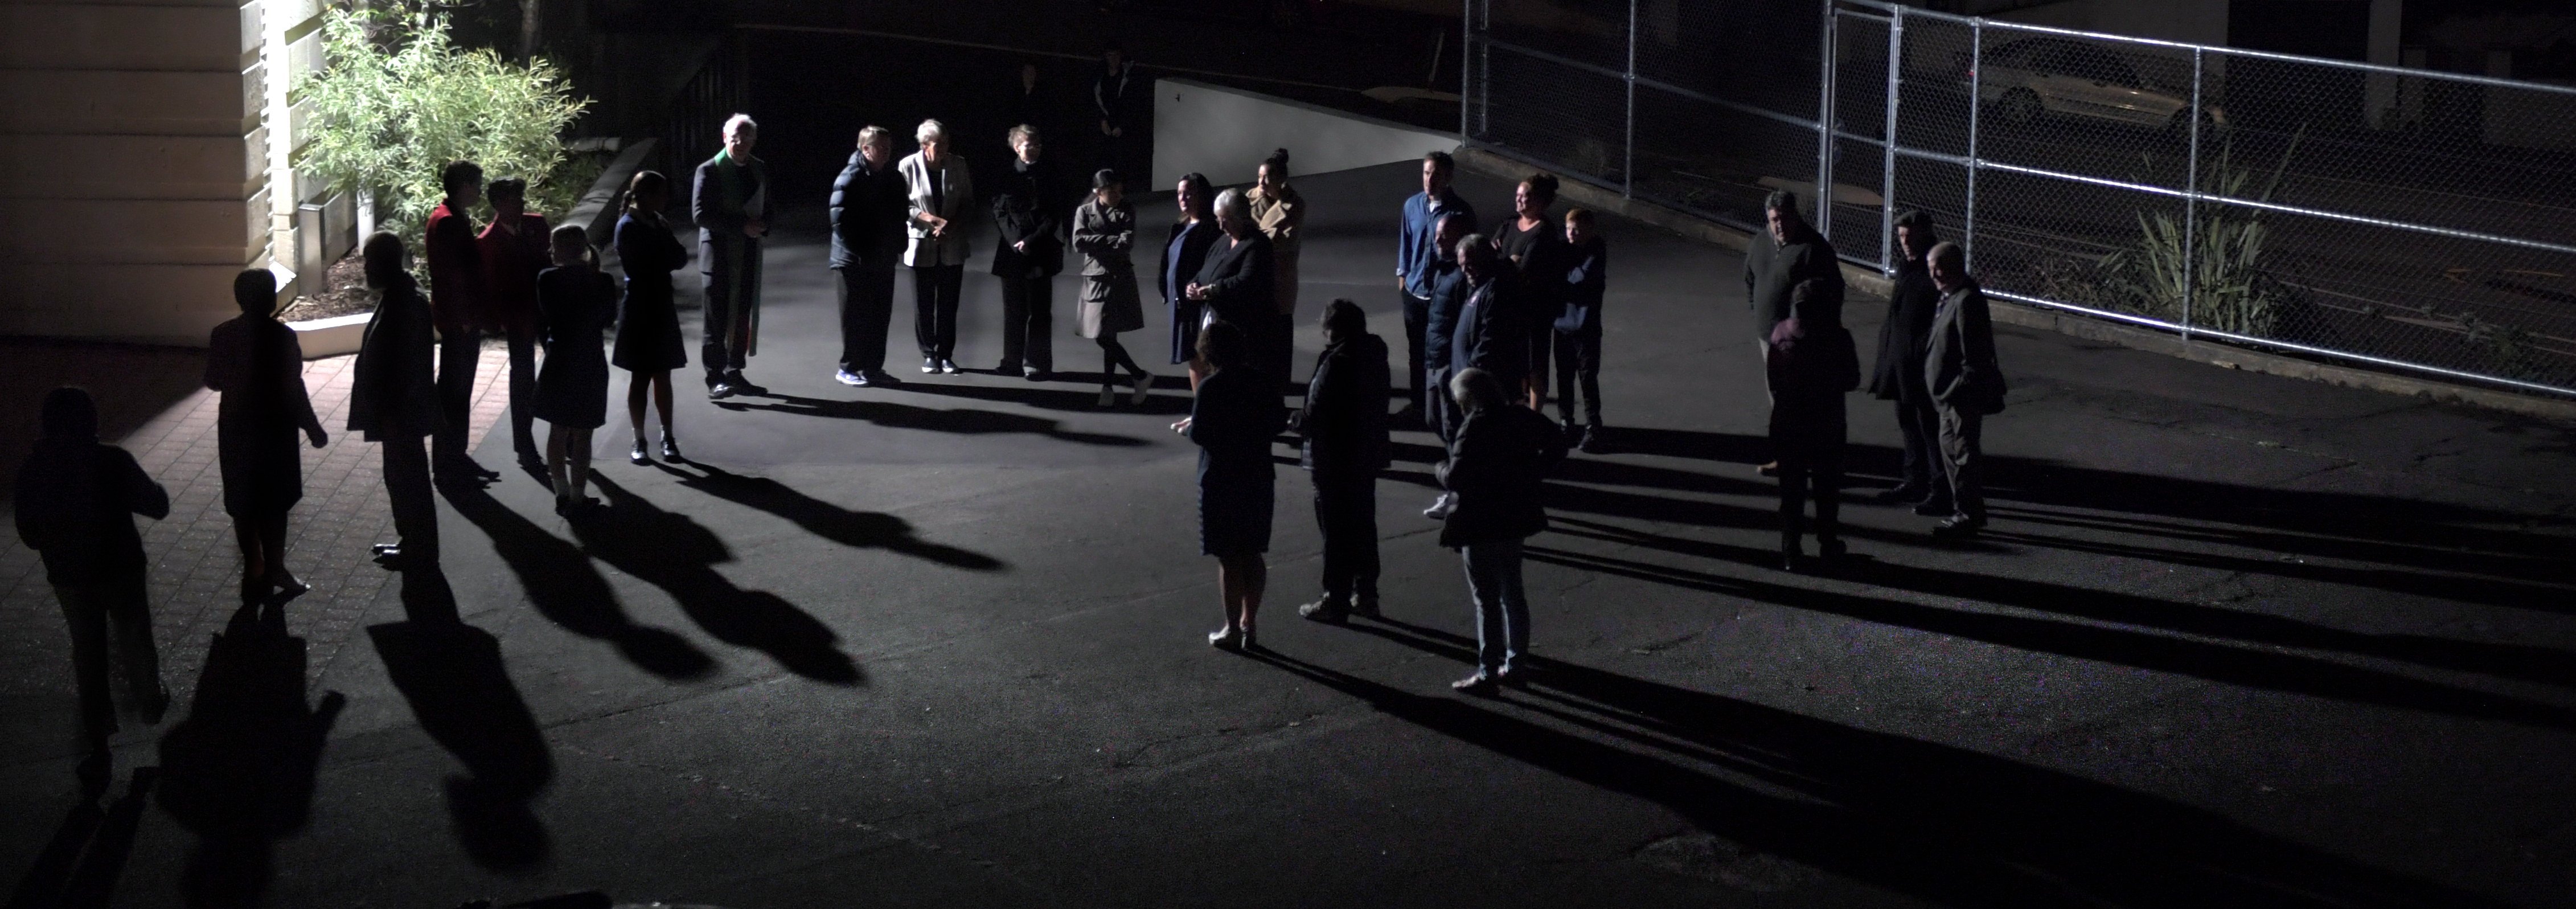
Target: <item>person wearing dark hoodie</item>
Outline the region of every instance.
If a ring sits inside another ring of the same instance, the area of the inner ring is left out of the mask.
[[[1323,597],[1298,607],[1302,618],[1338,623],[1354,611],[1371,616],[1379,614],[1377,583],[1379,568],[1375,486],[1378,471],[1389,463],[1389,417],[1385,407],[1391,380],[1387,344],[1367,329],[1365,314],[1354,301],[1339,298],[1326,306],[1321,323],[1326,347],[1315,363],[1302,408],[1291,420],[1303,437],[1301,464],[1310,472],[1315,488],[1315,514],[1323,544]]]
[[[1772,326],[1765,363],[1773,398],[1768,433],[1777,456],[1782,523],[1781,556],[1783,570],[1797,571],[1804,561],[1803,540],[1807,499],[1814,498],[1816,517],[1812,529],[1818,541],[1818,557],[1830,564],[1847,552],[1838,534],[1839,491],[1847,429],[1844,396],[1860,384],[1855,340],[1840,322],[1841,294],[1817,281],[1803,281],[1792,288],[1790,314]]]
[[[158,724],[170,699],[160,677],[146,587],[147,556],[131,515],[165,518],[171,508],[166,490],[145,473],[130,453],[99,439],[95,400],[83,389],[63,386],[48,393],[41,406],[41,435],[17,475],[15,520],[23,542],[39,553],[68,624],[87,755],[76,768],[81,781],[92,793],[105,788],[111,768],[109,736],[118,730],[116,705],[109,689],[109,645],[112,630],[128,682],[126,706],[147,724]]]

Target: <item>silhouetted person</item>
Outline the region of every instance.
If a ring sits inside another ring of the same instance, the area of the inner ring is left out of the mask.
[[[1327,304],[1320,321],[1326,347],[1317,358],[1295,426],[1303,437],[1301,465],[1308,470],[1315,489],[1314,511],[1322,542],[1322,598],[1299,607],[1299,615],[1321,621],[1341,621],[1352,612],[1373,616],[1379,613],[1378,579],[1380,571],[1375,490],[1377,473],[1389,463],[1389,417],[1386,406],[1390,382],[1389,352],[1382,338],[1368,331],[1365,314],[1354,301],[1343,299]]]
[[[837,279],[842,352],[835,379],[846,385],[864,387],[894,383],[883,367],[893,302],[895,268],[905,248],[909,200],[904,177],[897,171],[890,130],[872,125],[859,131],[858,146],[834,183],[830,205],[830,265]]]
[[[937,120],[925,120],[915,129],[919,151],[902,159],[897,166],[906,184],[908,242],[903,263],[912,270],[916,307],[916,341],[924,358],[922,372],[955,374],[961,371],[953,359],[957,336],[956,318],[965,264],[972,251],[968,220],[977,194],[968,162],[953,151],[946,127]]]
[[[765,391],[743,377],[748,358],[757,353],[763,245],[771,203],[766,164],[753,155],[759,127],[747,114],[734,114],[723,126],[724,149],[696,168],[692,191],[692,220],[699,226],[698,264],[704,279],[705,322],[701,355],[710,400]]]
[[[433,449],[440,478],[468,482],[498,479],[500,475],[473,462],[467,450],[473,393],[481,340],[490,319],[487,282],[479,245],[469,210],[483,197],[483,171],[475,162],[461,161],[448,164],[441,173],[445,197],[427,219],[425,246],[430,284],[428,302],[438,341],[436,388],[442,421],[434,430]]]
[[[1563,276],[1563,306],[1547,334],[1552,335],[1558,403],[1562,422],[1569,436],[1576,436],[1575,406],[1578,389],[1583,399],[1585,417],[1579,435],[1580,449],[1596,455],[1606,450],[1599,379],[1603,333],[1601,308],[1606,288],[1607,261],[1606,242],[1595,230],[1593,212],[1576,207],[1565,214],[1564,221],[1568,267]]]
[[[662,213],[670,200],[670,183],[661,173],[648,170],[638,172],[629,182],[626,205],[612,236],[626,278],[611,357],[613,366],[629,371],[627,407],[632,433],[631,462],[640,465],[650,462],[645,424],[648,392],[659,411],[662,429],[661,456],[670,461],[684,461],[673,431],[671,372],[688,364],[675,305],[674,272],[687,264],[689,253],[678,241]]]
[[[1465,232],[1472,232],[1476,217],[1473,207],[1450,188],[1454,175],[1454,159],[1446,153],[1434,151],[1422,156],[1422,189],[1402,203],[1395,276],[1402,300],[1409,355],[1408,385],[1418,401],[1428,402],[1436,395],[1445,395],[1445,384],[1426,385],[1426,346],[1430,337],[1429,314],[1436,263],[1452,258],[1452,246],[1437,239],[1443,217],[1454,212],[1466,218]],[[1411,402],[1404,408],[1428,422],[1430,414]]]
[[[1989,309],[1981,288],[1966,272],[1963,249],[1946,241],[1932,247],[1928,255],[1930,275],[1942,294],[1930,328],[1924,371],[1925,383],[1937,409],[1947,497],[1955,511],[1933,529],[1936,536],[1964,538],[1983,528],[1987,519],[1982,490],[1982,419],[2003,410],[2006,385],[1995,354]]]
[[[1478,621],[1478,670],[1451,685],[1455,689],[1476,694],[1510,680],[1529,649],[1528,608],[1522,581],[1522,541],[1547,527],[1539,490],[1549,467],[1563,457],[1567,447],[1560,431],[1542,416],[1509,400],[1502,382],[1481,368],[1461,369],[1451,381],[1453,394],[1467,418],[1436,475],[1457,502],[1445,519],[1438,544],[1460,550]]]
[[[1209,370],[1198,383],[1190,416],[1172,425],[1200,447],[1198,475],[1202,553],[1218,558],[1224,625],[1208,636],[1211,646],[1248,651],[1255,648],[1255,620],[1266,583],[1265,555],[1271,535],[1274,470],[1269,454],[1270,441],[1284,426],[1285,414],[1272,379],[1261,375],[1250,365],[1250,346],[1242,330],[1229,323],[1217,320],[1199,331],[1197,359]]]
[[[1214,243],[1223,238],[1213,206],[1215,192],[1205,175],[1194,172],[1182,176],[1175,186],[1179,218],[1170,228],[1157,271],[1159,295],[1166,304],[1171,332],[1171,363],[1177,365],[1195,361],[1196,337],[1203,319],[1203,304],[1187,296],[1186,291],[1201,270]]]
[[[1183,290],[1183,296],[1203,307],[1206,319],[1229,322],[1244,332],[1251,349],[1247,366],[1275,381],[1279,378],[1265,370],[1264,352],[1275,344],[1267,337],[1275,324],[1275,280],[1269,242],[1251,218],[1247,197],[1238,189],[1220,191],[1213,206],[1221,235],[1212,243],[1196,277]],[[1198,367],[1193,372],[1203,375],[1206,369]]]
[[[1126,60],[1122,45],[1113,39],[1104,49],[1102,68],[1095,76],[1091,86],[1091,103],[1096,116],[1100,144],[1099,165],[1104,168],[1128,172],[1143,172],[1132,158],[1136,157],[1140,127],[1143,121],[1150,118],[1150,83],[1134,78],[1131,61]]]
[[[1449,355],[1453,372],[1475,367],[1490,374],[1514,401],[1526,401],[1522,395],[1528,370],[1531,291],[1485,236],[1471,235],[1457,243],[1458,273],[1464,287],[1451,336]]]
[[[1562,313],[1567,294],[1566,273],[1571,266],[1562,225],[1548,213],[1560,186],[1557,177],[1544,173],[1532,173],[1516,186],[1513,211],[1497,222],[1493,235],[1498,250],[1519,278],[1528,303],[1523,309],[1529,320],[1522,336],[1527,344],[1525,388],[1506,390],[1526,399],[1528,408],[1543,413],[1554,343],[1553,325]]]
[[[1852,337],[1840,321],[1840,296],[1809,280],[1794,287],[1792,315],[1773,327],[1766,363],[1767,379],[1773,395],[1768,434],[1777,457],[1782,534],[1780,547],[1782,570],[1796,571],[1804,557],[1802,540],[1807,499],[1813,497],[1819,557],[1831,564],[1846,553],[1838,532],[1839,493],[1847,428],[1844,395],[1859,385],[1858,360]]]
[[[232,519],[243,562],[241,590],[245,603],[263,598],[273,590],[299,594],[307,588],[283,563],[289,512],[302,496],[300,440],[321,448],[328,441],[302,381],[302,354],[294,330],[274,318],[277,287],[274,275],[264,267],[241,271],[234,283],[234,295],[243,315],[215,326],[210,335],[204,384],[221,395],[217,428],[225,510]]]
[[[1040,66],[1033,61],[1024,63],[1016,70],[1004,103],[1012,124],[1032,126],[1043,133],[1053,133],[1060,124],[1053,94],[1041,80]],[[1076,149],[1068,148],[1059,154],[1069,155],[1076,153]],[[1075,138],[1071,133],[1063,137],[1069,140]]]
[[[1844,289],[1837,256],[1830,243],[1801,216],[1796,193],[1778,189],[1765,198],[1766,237],[1757,237],[1747,247],[1744,280],[1747,293],[1751,332],[1761,355],[1768,358],[1771,328],[1790,315],[1792,289],[1801,282],[1815,281],[1839,298]],[[1763,464],[1761,470],[1767,476],[1775,470],[1776,462]]]
[[[569,223],[551,232],[550,257],[554,265],[538,276],[539,331],[547,354],[535,397],[536,416],[549,424],[545,464],[560,514],[596,503],[586,493],[592,450],[592,431],[605,423],[610,368],[602,344],[604,328],[616,317],[618,296],[614,280],[594,267],[585,230]]]
[[[112,768],[108,739],[119,728],[116,702],[109,690],[109,650],[111,633],[125,674],[127,708],[146,725],[159,723],[169,699],[161,680],[146,590],[146,554],[131,515],[161,519],[170,513],[167,494],[124,449],[99,441],[96,404],[85,390],[65,386],[47,393],[41,408],[42,434],[18,472],[15,494],[16,525],[23,542],[39,553],[69,627],[86,754],[77,771],[92,796],[104,790]]]
[[[1288,182],[1289,151],[1278,148],[1258,166],[1256,184],[1246,193],[1250,214],[1260,232],[1270,241],[1275,288],[1272,296],[1276,311],[1265,339],[1267,345],[1256,351],[1263,370],[1286,383],[1291,377],[1295,315],[1299,294],[1299,262],[1307,207],[1301,195]]]
[[[1035,127],[1024,123],[1010,129],[1008,137],[1015,156],[1008,169],[1001,172],[991,205],[999,235],[991,267],[1002,289],[1003,354],[997,372],[1005,376],[1022,375],[1032,381],[1045,381],[1052,373],[1052,287],[1054,277],[1062,271],[1068,209],[1074,194],[1064,186],[1051,163],[1042,160],[1043,138]]]
[[[1893,401],[1902,440],[1901,483],[1880,495],[1880,500],[1916,506],[1926,515],[1948,516],[1952,503],[1936,495],[1945,485],[1937,481],[1939,416],[1924,381],[1923,366],[1933,318],[1942,294],[1930,276],[1927,253],[1936,240],[1931,217],[1920,211],[1907,211],[1898,217],[1892,230],[1901,261],[1893,271],[1888,313],[1881,327],[1869,389],[1877,399]]]
[[[1123,366],[1131,375],[1131,406],[1141,406],[1147,399],[1155,376],[1136,362],[1116,337],[1121,333],[1144,327],[1138,283],[1131,258],[1137,235],[1136,212],[1124,199],[1124,183],[1117,171],[1103,169],[1094,175],[1092,197],[1075,212],[1072,245],[1082,256],[1083,285],[1078,304],[1077,325],[1080,336],[1095,339],[1102,352],[1100,407],[1109,407],[1115,402],[1114,371]]]
[[[421,440],[441,428],[440,389],[432,377],[432,313],[405,267],[402,240],[387,231],[370,236],[362,247],[366,283],[378,300],[356,360],[350,393],[348,429],[381,446],[384,476],[399,542],[373,545],[378,561],[391,569],[434,566],[439,558],[436,513],[428,455]]]
[[[549,224],[542,215],[526,211],[526,180],[511,178],[490,181],[485,192],[495,216],[478,237],[478,248],[484,270],[487,317],[506,338],[510,371],[507,388],[512,447],[521,465],[535,470],[544,464],[533,431],[537,369],[535,356],[537,311],[536,282],[538,274],[548,266]]]

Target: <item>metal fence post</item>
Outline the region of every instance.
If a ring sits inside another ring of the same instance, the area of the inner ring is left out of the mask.
[[[1831,206],[1835,153],[1835,79],[1837,66],[1836,13],[1832,0],[1820,0],[1821,22],[1821,88],[1817,122],[1819,141],[1819,170],[1812,226],[1821,235],[1831,238]]]
[[[2204,108],[2203,92],[2204,54],[2202,47],[2194,47],[2192,53],[2193,70],[2192,97],[2188,111],[2191,118],[2188,131],[2187,167],[2183,243],[2180,260],[2183,271],[2181,282],[2182,295],[2180,319],[2180,338],[2186,344],[2191,341],[2193,311],[2200,251],[2196,243],[2200,138],[2200,129]]]
[[[1477,123],[1481,131],[1490,130],[1491,77],[1490,72],[1490,38],[1478,47],[1478,81],[1487,88],[1478,100]],[[1490,31],[1491,0],[1483,0],[1479,27],[1483,30]]]
[[[1468,145],[1474,133],[1471,127],[1471,115],[1475,102],[1472,61],[1477,49],[1475,38],[1476,26],[1474,15],[1477,0],[1462,0],[1462,38],[1460,58],[1461,74],[1460,111],[1460,140],[1462,146]]]
[[[1901,68],[1903,61],[1902,35],[1905,18],[1905,7],[1899,6],[1891,9],[1888,38],[1883,158],[1882,223],[1879,264],[1884,271],[1894,265],[1893,230],[1896,208],[1896,171]]]
[[[1626,97],[1626,129],[1624,142],[1623,183],[1623,196],[1633,198],[1635,181],[1635,137],[1637,116],[1636,93],[1637,68],[1636,59],[1638,36],[1638,0],[1630,0],[1627,28],[1627,57],[1624,82]]]
[[[1981,91],[1983,18],[1969,20],[1971,39],[1969,77],[1964,210],[1961,240],[1963,264],[1974,273],[1977,202],[1977,178],[1980,164],[1979,153],[1979,120],[1982,103]]]

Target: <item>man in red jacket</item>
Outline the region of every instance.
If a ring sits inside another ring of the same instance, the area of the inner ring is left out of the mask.
[[[428,218],[425,241],[430,281],[430,300],[434,324],[442,341],[437,381],[441,420],[432,438],[432,459],[442,480],[496,481],[500,476],[471,461],[466,448],[473,383],[485,313],[486,285],[479,248],[468,211],[481,199],[484,172],[470,160],[447,164],[441,173],[445,197]]]
[[[495,218],[477,237],[487,289],[486,314],[494,328],[506,334],[510,369],[508,395],[513,448],[520,463],[532,470],[543,470],[545,462],[532,433],[536,383],[535,340],[537,321],[536,281],[539,273],[550,265],[549,224],[543,216],[525,211],[525,180],[502,179],[489,182],[487,193]]]

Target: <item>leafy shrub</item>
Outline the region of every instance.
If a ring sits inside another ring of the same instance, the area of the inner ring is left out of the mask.
[[[2195,207],[2187,243],[2185,219],[2172,212],[2137,212],[2141,240],[2107,254],[2099,268],[2107,289],[2124,303],[2120,308],[2165,321],[2218,331],[2260,338],[2276,338],[2290,314],[2302,304],[2297,291],[2272,274],[2265,250],[2270,234],[2261,209],[2208,201]],[[2232,142],[2224,142],[2198,182],[2204,194],[2269,202],[2304,136],[2304,127],[2293,139],[2259,192],[2248,194],[2256,175],[2232,162]]]
[[[531,205],[558,212],[588,187],[575,168],[567,168],[561,134],[592,102],[574,96],[559,70],[541,57],[516,65],[487,49],[463,49],[451,43],[445,19],[425,16],[407,21],[335,9],[323,24],[327,67],[300,80],[294,89],[310,107],[313,136],[296,163],[340,190],[370,192],[418,258],[425,219],[444,197],[438,173],[451,160],[476,160],[490,177],[520,177],[530,181]]]

